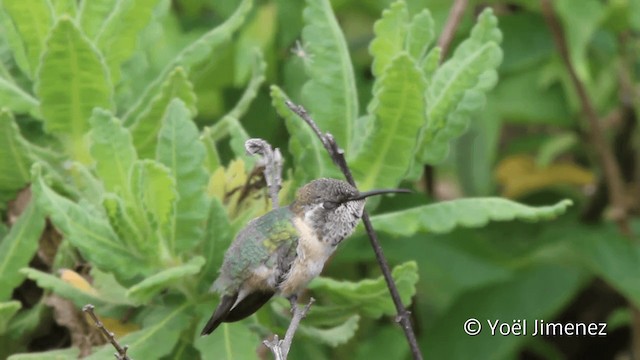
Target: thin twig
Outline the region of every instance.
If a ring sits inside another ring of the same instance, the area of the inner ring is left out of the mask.
[[[305,318],[310,308],[315,301],[315,298],[310,298],[309,302],[302,308],[300,308],[294,299],[291,303],[291,310],[293,314],[291,321],[285,334],[285,338],[281,340],[278,335],[274,335],[274,337],[271,341],[267,340],[263,341],[264,345],[270,349],[274,355],[276,360],[286,360],[295,334],[302,319]]]
[[[375,232],[372,225],[367,210],[363,211],[362,219],[372,247],[376,256],[377,261],[380,267],[397,311],[397,321],[401,326],[408,341],[414,360],[421,360],[422,357],[413,328],[411,323],[410,314],[404,306],[392,276],[391,271]],[[323,134],[317,125],[301,105],[297,105],[288,100],[284,101],[288,107],[308,124],[318,137],[328,152],[333,161],[341,170],[347,180],[352,186],[356,187],[354,179],[345,159],[343,150],[339,148],[335,140],[331,134],[327,133]]]
[[[596,152],[607,183],[608,192],[612,208],[612,217],[623,234],[627,236],[631,235],[628,219],[628,213],[625,198],[625,187],[621,172],[612,150],[604,137],[604,131],[593,103],[589,97],[585,86],[579,77],[572,62],[563,29],[556,15],[550,0],[541,0],[542,12],[553,35],[554,40],[563,62],[568,71],[573,85],[579,98],[583,113],[588,118],[588,132]]]
[[[277,209],[279,205],[278,195],[281,188],[282,179],[281,176],[283,162],[281,154],[278,148],[274,150],[268,142],[262,139],[256,138],[245,141],[245,148],[248,154],[253,155],[258,154],[262,156],[262,160],[265,168],[264,173],[272,202],[273,209]]]
[[[464,13],[468,3],[468,0],[456,0],[452,6],[448,17],[442,32],[438,40],[438,45],[441,49],[441,63],[446,56],[455,35],[456,31]]]
[[[86,304],[82,310],[90,316],[96,325],[107,339],[112,345],[116,349],[117,353],[114,354],[117,360],[132,360],[127,354],[128,346],[121,346],[115,338],[114,333],[108,330],[100,320],[94,312],[95,307],[91,304]]]

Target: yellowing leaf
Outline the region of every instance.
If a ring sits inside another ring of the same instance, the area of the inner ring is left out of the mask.
[[[593,184],[595,180],[594,174],[588,170],[576,164],[570,163],[555,163],[548,166],[542,167],[537,166],[533,157],[529,155],[521,154],[507,157],[500,162],[495,171],[495,176],[497,180],[502,186],[502,195],[506,197],[515,198],[521,197],[532,192],[559,184],[575,186],[581,186]]]
[[[72,270],[66,269],[62,269],[59,271],[60,279],[78,289],[84,292],[88,293],[92,295],[98,295],[97,291],[96,291],[88,281],[76,272]]]
[[[100,318],[106,328],[110,331],[113,332],[116,338],[120,338],[128,334],[140,329],[139,325],[132,323],[124,323],[118,319],[110,318]]]

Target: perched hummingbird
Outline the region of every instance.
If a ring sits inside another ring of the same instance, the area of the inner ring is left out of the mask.
[[[281,295],[294,301],[298,295],[312,279],[319,275],[326,261],[344,239],[352,233],[363,213],[366,197],[374,195],[409,191],[401,189],[375,190],[361,193],[347,182],[339,180],[322,178],[312,181],[299,189],[294,202],[288,206],[275,209],[262,216],[251,221],[237,236],[225,254],[220,273],[212,288],[221,295],[221,300],[211,317],[201,332],[202,335],[210,334],[223,322],[233,322],[246,318],[258,310],[275,294]]]

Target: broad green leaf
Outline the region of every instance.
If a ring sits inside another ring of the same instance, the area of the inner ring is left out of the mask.
[[[150,218],[152,226],[157,229],[161,229],[168,225],[173,216],[175,205],[177,199],[176,186],[176,180],[172,177],[171,172],[168,168],[157,162],[152,160],[143,160],[135,163],[131,176],[131,187],[132,191],[136,197],[139,205]]]
[[[434,21],[429,10],[426,8],[413,17],[409,25],[406,40],[405,48],[416,62],[419,63],[425,56],[428,50],[435,38]]]
[[[120,279],[125,279],[133,277],[141,272],[145,260],[122,242],[117,236],[107,221],[88,212],[87,209],[57,194],[45,184],[41,174],[40,166],[35,165],[33,171],[33,178],[32,189],[36,200],[43,210],[68,241],[76,247],[85,258],[94,265],[104,270],[110,270]]]
[[[305,63],[305,68],[309,79],[302,89],[302,96],[304,105],[308,110],[323,132],[330,132],[342,148],[349,149],[351,140],[353,136],[353,126],[358,116],[359,108],[355,80],[351,60],[346,42],[332,9],[329,0],[306,0],[307,5],[303,13],[305,24],[302,33],[303,42],[308,48],[313,60]]]
[[[102,27],[104,23],[117,8],[116,4],[120,1],[116,0],[82,0],[79,6],[78,21],[81,25],[83,31],[89,38],[94,39]]]
[[[54,12],[58,18],[59,17],[66,14],[71,17],[75,17],[77,12],[77,6],[78,0],[51,0],[53,7]]]
[[[439,46],[434,47],[427,53],[422,61],[421,66],[425,77],[428,81],[430,83],[434,73],[438,67],[440,61],[442,50]]]
[[[206,162],[205,162],[208,173],[213,174],[221,165],[221,161],[219,153],[217,148],[216,143],[213,139],[210,127],[205,127],[202,131],[200,138],[201,141],[205,147],[206,151]]]
[[[50,1],[36,0],[14,1],[10,0],[2,0],[2,6],[13,23],[22,41],[22,47],[26,52],[29,67],[26,74],[29,78],[33,78],[39,63],[42,54],[45,41],[54,22],[54,10],[49,2]]]
[[[153,158],[155,155],[159,131],[162,125],[162,117],[172,99],[180,99],[185,103],[189,110],[192,117],[196,116],[196,96],[187,74],[182,67],[177,67],[171,72],[158,93],[154,97],[143,111],[136,118],[132,120],[131,129],[135,146],[141,158]]]
[[[157,255],[160,251],[158,242],[151,242],[156,239],[155,234],[152,234],[151,225],[146,221],[147,217],[137,211],[142,207],[137,203],[127,205],[121,197],[113,193],[104,193],[101,198],[103,207],[108,218],[110,225],[119,239],[129,247],[135,248],[142,254],[146,254],[146,256]]]
[[[9,323],[6,332],[0,338],[0,356],[6,358],[10,355],[23,351],[27,351],[27,342],[28,338],[32,338],[42,322],[44,318],[50,316],[49,308],[41,302],[36,303],[33,307],[27,309],[23,309],[17,313]]]
[[[0,143],[3,143],[0,147],[0,191],[4,191],[12,193],[26,186],[30,179],[29,168],[32,157],[29,144],[22,136],[18,127],[11,113],[4,109],[0,110]]]
[[[44,217],[42,213],[36,205],[35,201],[32,200],[16,222],[11,228],[10,232],[0,241],[0,278],[3,284],[0,288],[0,301],[9,300],[14,289],[24,280],[24,276],[17,271],[28,265],[38,248],[39,240],[45,225]]]
[[[271,89],[272,104],[278,114],[285,120],[285,124],[289,133],[289,150],[295,160],[294,175],[298,185],[304,184],[314,179],[325,177],[338,177],[340,176],[336,168],[333,164],[326,150],[318,138],[308,125],[288,108],[284,103],[288,98],[280,88],[272,84]]]
[[[368,279],[357,282],[339,281],[323,277],[316,278],[310,283],[308,288],[313,291],[316,296],[322,300],[333,304],[335,308],[345,311],[356,311],[364,316],[376,319],[384,315],[394,315],[396,311],[384,278],[382,276],[374,280]],[[416,291],[415,286],[418,280],[417,267],[416,262],[407,262],[394,268],[392,274],[403,303],[408,305]]]
[[[358,329],[358,325],[360,318],[358,315],[354,315],[342,324],[331,328],[318,328],[301,324],[298,330],[306,336],[315,340],[326,344],[332,347],[336,347],[349,341],[355,334]]]
[[[26,353],[22,354],[17,354],[9,356],[7,360],[77,360],[80,354],[80,349],[76,347],[71,347],[71,348],[41,352]]]
[[[407,341],[402,332],[395,327],[388,326],[384,327],[375,327],[367,336],[366,341],[361,342],[352,358],[356,360],[375,360],[398,359],[405,359],[409,358],[409,349],[407,345]]]
[[[381,77],[387,67],[392,61],[404,48],[407,35],[409,16],[405,1],[400,0],[391,4],[389,8],[383,11],[381,18],[374,23],[374,31],[375,37],[369,46],[369,51],[373,57],[372,72],[376,78]]]
[[[173,233],[169,235],[169,248],[172,253],[179,253],[192,248],[201,241],[207,216],[207,204],[205,192],[208,181],[208,177],[204,169],[205,153],[204,145],[199,141],[199,132],[186,105],[180,99],[173,99],[164,115],[162,128],[160,129],[157,150],[157,160],[168,167],[175,178],[178,195],[178,200],[172,226]]]
[[[256,61],[263,63],[262,56],[262,52],[271,51],[275,43],[277,26],[276,22],[278,18],[276,3],[267,3],[256,7],[254,16],[243,27],[234,46],[235,53],[234,66],[234,82],[237,87],[242,86],[246,81],[250,73],[253,73],[252,77],[255,78],[256,70]],[[260,59],[254,60],[255,53],[259,53]],[[267,64],[263,64],[262,74],[264,76],[264,68]],[[260,81],[260,84],[264,81],[263,77]]]
[[[12,56],[17,66],[23,74],[26,74],[30,79],[32,72],[29,62],[29,60],[25,45],[19,32],[11,17],[5,9],[1,1],[0,2],[0,27],[2,31],[3,37],[3,42],[5,42],[8,50],[10,50]],[[9,73],[6,68],[2,65],[2,76],[8,79],[10,79]]]
[[[89,129],[89,119],[94,107],[101,107],[109,110],[112,106],[112,88],[108,76],[108,70],[105,65],[100,54],[85,36],[80,32],[71,19],[65,16],[58,21],[48,38],[39,68],[35,86],[35,91],[41,102],[41,111],[47,132],[59,135],[72,154],[75,160],[88,163],[88,156],[83,136]]]
[[[193,345],[200,351],[201,360],[232,360],[241,359],[245,360],[258,359],[257,345],[261,342],[259,338],[248,326],[238,323],[231,324],[227,323],[223,323],[210,335],[205,337],[199,336],[199,330]],[[199,324],[198,329],[202,328],[207,318],[203,317],[203,322]],[[210,313],[206,315],[210,317]],[[214,309],[209,309],[210,312]]]
[[[14,316],[20,309],[22,307],[20,301],[8,301],[6,302],[0,302],[0,335],[5,333],[10,322]]]
[[[444,233],[452,231],[455,227],[483,227],[490,221],[509,221],[517,219],[527,221],[537,221],[554,219],[565,212],[572,203],[572,200],[563,200],[554,205],[535,207],[523,205],[503,198],[467,198],[426,205],[390,213],[372,216],[372,221],[375,229],[397,236],[407,236],[419,232]]]
[[[32,115],[38,117],[39,102],[30,94],[21,89],[19,86],[4,78],[0,77],[0,96],[3,100],[2,106],[7,108],[12,111],[19,114],[23,114],[27,113]]]
[[[243,24],[246,17],[252,8],[253,0],[242,0],[233,14],[222,24],[206,33],[195,41],[184,48],[166,67],[161,73],[145,90],[135,103],[123,117],[125,124],[130,124],[131,119],[136,118],[147,106],[153,97],[158,93],[158,89],[165,80],[171,70],[178,66],[183,66],[187,70],[205,60],[216,49],[220,46],[230,41],[232,35]]]
[[[202,250],[202,255],[206,258],[206,263],[201,272],[201,278],[198,282],[204,290],[208,289],[217,276],[217,271],[222,264],[225,251],[233,240],[233,236],[229,219],[224,206],[218,198],[212,197],[210,201],[209,212],[204,234]]]
[[[106,190],[111,192],[115,192],[121,194],[128,194],[129,188],[129,178],[132,166],[138,157],[132,143],[131,135],[127,129],[123,127],[119,120],[103,109],[94,109],[93,113],[90,120],[91,128],[90,136],[91,144],[90,150],[92,158],[96,161],[95,169],[97,174],[102,181]]]
[[[186,301],[183,305],[172,307],[154,307],[145,317],[144,325],[143,329],[136,331],[118,339],[119,343],[129,347],[128,355],[133,359],[160,359],[172,352],[184,330],[190,325],[190,317],[187,312],[191,304]],[[86,358],[88,360],[100,360],[113,357],[114,348],[110,344],[106,344],[97,351]]]
[[[196,256],[186,263],[181,265],[163,270],[153,275],[148,277],[139,283],[131,287],[127,292],[126,296],[136,303],[141,304],[146,303],[159,293],[169,286],[181,281],[184,281],[193,275],[198,274],[205,263],[205,259],[201,256]]]
[[[501,61],[502,53],[498,45],[502,37],[501,33],[497,26],[497,19],[493,14],[491,9],[486,9],[479,17],[478,22],[473,29],[470,37],[458,46],[452,57],[435,72],[426,94],[428,107],[427,112],[428,121],[419,137],[419,147],[417,153],[419,165],[425,162],[434,163],[442,160],[448,151],[448,141],[455,136],[459,135],[468,121],[468,112],[478,109],[478,101],[484,103],[483,92],[493,85],[497,76],[495,70]],[[454,112],[462,107],[466,107],[460,115]]]
[[[357,155],[351,162],[354,175],[360,187],[366,189],[396,187],[409,167],[414,151],[416,135],[425,122],[425,105],[424,94],[427,84],[419,68],[407,53],[403,52],[392,60],[382,75],[375,91],[372,110],[374,117],[373,128],[364,141]]]
[[[112,83],[117,84],[120,79],[120,68],[123,63],[132,56],[135,50],[139,35],[151,19],[153,11],[160,0],[120,0],[115,4],[115,8],[109,15],[103,23],[96,36],[95,41],[98,47],[104,55],[106,63],[109,68]]]

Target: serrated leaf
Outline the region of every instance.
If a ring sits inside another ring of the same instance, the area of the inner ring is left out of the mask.
[[[44,122],[46,131],[58,135],[63,141],[73,155],[75,160],[87,163],[88,159],[85,141],[83,137],[89,128],[89,119],[94,107],[112,109],[112,88],[108,76],[108,71],[99,53],[68,17],[62,17],[55,25],[46,43],[45,50],[37,74],[35,91],[41,102],[40,107]]]
[[[32,95],[26,92],[17,85],[4,78],[0,77],[0,96],[3,100],[2,106],[18,114],[30,114],[35,117],[39,117],[38,111],[39,103]]]
[[[169,237],[169,249],[174,253],[179,253],[192,248],[201,241],[207,216],[207,203],[205,194],[208,178],[204,169],[205,153],[204,145],[199,141],[199,132],[195,124],[191,119],[190,113],[184,102],[175,98],[170,104],[165,113],[157,147],[157,160],[167,166],[171,171],[176,181],[176,187],[178,194],[178,200],[173,220],[175,224]]]
[[[286,106],[285,102],[288,98],[280,88],[272,84],[271,89],[272,105],[280,116],[285,120],[285,124],[289,133],[289,150],[295,160],[294,174],[297,184],[301,185],[318,178],[325,177],[339,177],[338,173],[323,145],[309,126]]]
[[[21,308],[21,303],[18,301],[8,301],[6,302],[0,302],[0,335],[5,333],[10,322],[14,316]]]
[[[129,334],[126,336],[118,339],[119,343],[129,347],[127,354],[133,359],[159,359],[171,353],[183,332],[190,325],[190,317],[187,312],[190,306],[189,302],[177,307],[155,307],[145,318],[145,323],[143,329]],[[110,344],[106,344],[85,359],[90,360],[100,360],[109,358],[113,356],[113,348]]]
[[[411,19],[408,29],[405,48],[416,62],[419,63],[425,56],[435,37],[434,25],[434,21],[429,10],[425,8]]]
[[[39,352],[19,354],[15,354],[8,357],[7,360],[77,360],[80,354],[80,349],[76,347],[72,347],[72,348]]]
[[[3,0],[2,6],[13,23],[22,43],[22,47],[26,52],[29,67],[26,74],[29,78],[33,78],[39,63],[42,54],[45,41],[54,22],[54,16],[53,9],[48,1],[36,0],[17,1]]]
[[[203,240],[202,255],[206,258],[206,263],[201,272],[201,278],[198,282],[202,286],[204,290],[208,289],[217,276],[217,271],[222,264],[225,252],[233,239],[233,235],[231,232],[231,225],[225,208],[220,200],[216,197],[212,197],[210,203],[208,217]]]
[[[0,301],[9,300],[14,289],[24,280],[24,276],[17,271],[28,265],[38,248],[40,235],[41,235],[45,225],[44,216],[33,200],[32,200],[16,222],[11,228],[10,232],[0,241],[0,279],[2,279],[2,285],[0,288]]]
[[[376,229],[397,236],[406,236],[419,232],[444,233],[449,232],[458,227],[483,227],[490,221],[511,221],[516,219],[527,221],[537,221],[554,219],[565,212],[572,204],[572,200],[563,200],[554,205],[535,207],[524,205],[503,198],[466,198],[427,205],[385,214],[372,216],[372,221]]]
[[[375,37],[369,46],[369,51],[373,57],[372,72],[376,78],[381,77],[386,68],[392,61],[404,48],[408,29],[409,15],[406,4],[403,0],[399,0],[391,4],[389,8],[384,10],[380,19],[375,22],[374,27],[374,31]]]
[[[381,77],[372,101],[374,105],[372,109],[374,117],[373,127],[370,134],[365,139],[356,157],[351,160],[352,169],[359,186],[365,189],[396,187],[408,169],[413,156],[417,133],[423,125],[425,120],[425,107],[424,92],[427,86],[420,70],[408,54],[403,52],[392,60]]]
[[[331,328],[318,328],[301,324],[298,330],[306,336],[315,340],[326,344],[332,347],[336,347],[349,341],[355,334],[358,328],[360,318],[358,315],[354,315],[347,320],[342,324]]]
[[[182,265],[166,269],[148,277],[139,283],[131,287],[127,292],[126,297],[139,304],[143,304],[149,301],[156,295],[167,287],[190,276],[198,274],[205,263],[205,259],[201,256],[196,256],[186,263]]]
[[[188,108],[192,117],[195,117],[197,112],[196,105],[197,100],[191,83],[185,70],[181,67],[177,67],[169,74],[167,79],[157,93],[149,103],[145,109],[140,112],[139,116],[132,120],[131,130],[134,140],[135,147],[142,158],[153,158],[155,155],[159,131],[162,125],[162,117],[172,99],[181,99]]]
[[[303,103],[310,113],[322,131],[331,133],[342,148],[349,149],[351,140],[353,136],[353,126],[358,116],[359,108],[354,73],[347,45],[344,37],[333,12],[329,0],[307,0],[303,15],[306,26],[302,29],[302,38],[312,57],[312,61],[305,62],[305,69],[309,78],[302,90]]]
[[[260,343],[259,337],[252,331],[248,327],[241,324],[234,324],[222,323],[217,330],[207,337],[203,337],[197,334],[193,345],[199,350],[202,360],[212,360],[259,359],[256,345]],[[204,320],[203,322],[196,328],[201,329],[204,325]],[[210,314],[204,315],[209,316]]]
[[[316,278],[307,286],[319,298],[334,304],[336,308],[345,311],[356,311],[365,316],[376,319],[384,315],[393,315],[396,311],[384,278],[381,276],[374,280],[368,279],[357,282],[339,281],[323,277]],[[417,264],[412,261],[397,266],[393,269],[392,274],[402,301],[407,306],[410,302],[411,298],[416,292],[415,286],[418,280]]]
[[[105,60],[109,68],[109,72],[111,76],[111,82],[116,85],[119,82],[121,73],[120,68],[123,63],[131,57],[136,47],[139,34],[151,20],[153,10],[160,0],[120,0],[115,4],[115,8],[105,20],[96,36],[96,44],[105,56]]]
[[[107,221],[88,212],[87,209],[59,195],[46,185],[42,178],[40,166],[35,165],[33,171],[33,178],[32,189],[36,200],[43,210],[50,218],[53,223],[69,242],[75,246],[86,259],[94,265],[104,270],[110,270],[121,279],[131,278],[141,272],[145,259],[124,244],[117,236]]]
[[[90,135],[91,145],[90,149],[91,155],[96,163],[96,172],[102,181],[106,190],[112,192],[123,194],[129,194],[129,176],[134,163],[137,159],[137,155],[133,145],[131,135],[128,130],[124,128],[118,119],[112,116],[109,112],[102,109],[95,109],[90,119],[91,129]]]
[[[137,249],[138,253],[143,253],[147,255],[153,254],[157,255],[159,251],[159,247],[157,242],[153,243],[149,240],[155,240],[155,234],[151,235],[150,225],[139,211],[140,207],[138,203],[127,205],[121,197],[113,193],[106,193],[102,195],[102,205],[108,218],[110,224],[118,238],[129,247]]]
[[[177,198],[176,187],[175,181],[167,167],[153,160],[142,160],[135,163],[131,176],[131,187],[132,191],[136,197],[139,205],[150,218],[152,225],[159,230],[168,225],[172,218]]]
[[[78,21],[81,26],[83,31],[89,38],[94,39],[102,27],[104,23],[117,8],[116,4],[119,0],[81,0],[81,3],[79,7]]]
[[[30,179],[29,168],[31,161],[31,155],[30,146],[20,133],[20,131],[11,113],[4,109],[0,110],[0,143],[3,143],[0,147],[0,191],[14,193],[18,190],[26,186]]]

